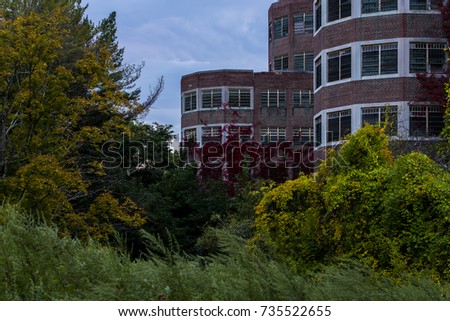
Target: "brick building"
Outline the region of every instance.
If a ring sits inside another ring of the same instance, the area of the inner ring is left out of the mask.
[[[268,17],[268,72],[254,72],[250,70],[222,70],[199,72],[183,76],[181,81],[182,109],[181,127],[183,137],[195,139],[199,142],[214,139],[224,139],[223,129],[231,124],[243,129],[243,139],[251,137],[262,143],[291,141],[299,148],[304,143],[314,141],[317,149],[337,144],[346,134],[354,132],[365,123],[378,123],[388,118],[391,124],[391,134],[403,139],[436,137],[443,127],[443,109],[435,105],[418,101],[420,88],[416,73],[443,73],[446,59],[447,40],[442,28],[442,20],[437,0],[280,0],[270,6]]]

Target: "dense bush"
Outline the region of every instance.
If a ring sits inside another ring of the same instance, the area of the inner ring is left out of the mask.
[[[164,247],[156,237],[144,234],[150,250],[147,259],[133,261],[126,255],[109,247],[100,246],[93,242],[84,243],[68,238],[60,238],[56,229],[32,219],[11,206],[0,207],[0,300],[212,300],[356,300],[360,299],[375,300],[436,300],[445,299],[448,292],[448,285],[435,283],[421,277],[405,276],[394,280],[351,262],[335,267],[328,267],[319,273],[299,274],[268,257],[257,249],[248,248],[243,240],[222,231],[217,231],[222,249],[222,254],[205,258],[183,255],[170,246]]]
[[[414,152],[394,160],[388,148],[388,139],[381,128],[366,126],[355,134],[337,151],[332,151],[315,176],[301,176],[296,180],[282,184],[266,193],[256,210],[257,239],[262,240],[291,261],[302,267],[341,258],[356,258],[376,268],[391,272],[428,270],[440,277],[448,278],[450,271],[450,239],[448,235],[450,226],[450,174],[441,169],[425,155]]]

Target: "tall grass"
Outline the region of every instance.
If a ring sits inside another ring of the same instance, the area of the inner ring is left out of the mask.
[[[148,234],[144,235],[148,242],[149,254],[141,259],[133,261],[125,254],[92,242],[84,244],[77,240],[59,237],[56,229],[31,218],[13,206],[5,205],[0,208],[0,300],[440,300],[447,299],[448,285],[437,284],[426,278],[407,276],[394,280],[386,276],[379,275],[373,270],[365,269],[354,263],[327,267],[320,272],[312,272],[307,275],[294,272],[281,263],[272,259],[257,249],[248,248],[244,241],[223,231],[217,231],[220,241],[221,254],[205,258],[185,255],[178,250],[175,242],[165,246],[156,238]]]

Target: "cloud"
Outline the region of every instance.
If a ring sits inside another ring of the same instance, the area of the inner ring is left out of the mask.
[[[163,75],[166,81],[165,90],[148,117],[149,122],[171,123],[178,127],[180,120],[180,80],[182,75],[198,71],[214,69],[240,69],[267,70],[267,12],[271,3],[276,0],[191,0],[187,1],[175,0],[92,0],[87,13],[94,22],[108,16],[111,11],[117,11],[118,37],[120,45],[125,47],[125,62],[130,63],[139,63],[145,60],[145,67],[138,85],[143,89],[143,99],[148,92],[149,84],[155,83],[157,77]]]

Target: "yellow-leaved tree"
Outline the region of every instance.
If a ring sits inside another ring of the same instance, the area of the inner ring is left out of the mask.
[[[86,9],[76,0],[41,1],[11,0],[0,3],[0,105],[0,195],[8,201],[21,204],[24,209],[39,212],[58,225],[62,233],[84,237],[90,236],[99,239],[105,239],[120,227],[135,227],[144,223],[141,210],[130,198],[110,192],[106,172],[102,165],[101,147],[104,142],[129,132],[131,122],[148,109],[151,103],[143,104],[138,102],[139,90],[129,91],[143,66],[129,66],[122,63],[123,49],[118,48],[115,34],[116,30],[114,13],[95,27],[84,15]],[[154,101],[162,88],[162,80],[157,90],[152,93]]]

